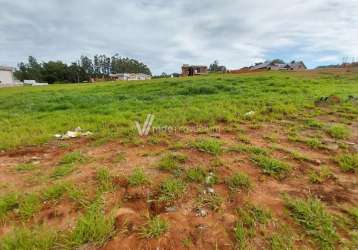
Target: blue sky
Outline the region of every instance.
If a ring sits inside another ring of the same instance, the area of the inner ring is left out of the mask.
[[[268,59],[281,58],[288,60],[303,60],[310,67],[321,65],[341,63],[343,57],[358,58],[358,0],[274,0],[270,1],[264,0],[249,1],[245,0],[204,0],[200,1],[184,0],[177,1],[151,0],[133,0],[129,1],[119,0],[43,0],[31,1],[25,0],[0,0],[0,65],[16,66],[18,62],[25,60],[30,54],[41,60],[62,60],[68,63],[74,61],[82,55],[92,56],[98,53],[104,53],[110,56],[118,53],[123,56],[132,57],[147,63],[154,74],[178,72],[183,63],[200,64],[209,64],[216,59],[229,68],[235,69]]]

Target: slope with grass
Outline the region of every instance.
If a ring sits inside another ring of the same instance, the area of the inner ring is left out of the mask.
[[[211,75],[202,77],[154,80],[142,82],[113,82],[77,85],[57,85],[34,88],[9,88],[0,90],[0,249],[270,249],[356,249],[358,245],[357,220],[358,193],[357,184],[358,114],[358,74],[346,72],[314,71],[310,72],[267,72],[237,75]],[[143,122],[148,114],[155,115],[153,127],[169,129],[151,130],[147,137],[139,137],[134,121]],[[77,127],[93,132],[93,136],[64,140],[56,140],[53,134],[62,133]],[[338,96],[339,103],[315,103],[319,98],[333,95]]]

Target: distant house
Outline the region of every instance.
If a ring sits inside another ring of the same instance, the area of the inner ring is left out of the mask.
[[[184,64],[182,67],[182,76],[188,76],[203,75],[208,74],[208,68],[207,66],[199,65],[192,65]]]
[[[13,73],[15,69],[11,67],[4,66],[0,66],[0,86],[4,87],[5,86],[12,86],[20,84],[14,79]]]
[[[140,73],[120,73],[116,74],[110,74],[109,77],[113,80],[125,80],[129,81],[134,80],[147,80],[151,79],[151,76],[146,74]]]
[[[46,86],[49,84],[47,83],[39,83],[35,81],[37,80],[24,80],[24,86]]]
[[[291,70],[295,71],[306,70],[307,68],[303,62],[301,61],[295,62],[297,61],[293,61],[290,63],[285,64],[272,62],[273,61],[267,61],[265,62],[256,64],[250,68],[250,71],[267,70]]]

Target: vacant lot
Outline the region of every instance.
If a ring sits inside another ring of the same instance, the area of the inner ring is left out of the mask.
[[[155,80],[142,82],[119,82],[85,85],[61,85],[33,88],[0,89],[0,249],[250,249],[357,249],[358,242],[358,73],[321,71],[300,73],[280,72],[233,75],[212,75],[205,77]],[[151,132],[147,137],[139,137],[134,121],[143,123],[149,113],[155,115],[153,127],[187,127],[180,131]],[[64,140],[55,139],[53,134],[62,134],[77,127],[93,132],[93,136]]]

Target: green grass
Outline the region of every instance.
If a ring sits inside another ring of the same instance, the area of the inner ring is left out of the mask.
[[[53,185],[52,185],[42,192],[42,199],[48,201],[56,201],[61,198],[65,194],[67,190],[65,185],[61,183]]]
[[[358,153],[354,153],[356,154],[348,154],[338,157],[336,161],[338,162],[340,168],[345,172],[350,172],[357,173],[358,171]]]
[[[274,177],[280,179],[287,177],[291,170],[291,167],[287,164],[283,162],[269,157],[263,156],[256,156],[252,157],[252,159],[257,165],[258,166],[262,169],[263,173]]]
[[[87,243],[91,243],[98,247],[102,246],[115,234],[114,217],[111,215],[106,215],[104,212],[103,203],[97,201],[90,206],[89,206],[87,210],[83,215],[79,217],[76,224],[74,228],[71,232],[67,237],[65,242],[65,246],[72,249],[78,249],[82,245]]]
[[[6,218],[7,214],[7,213],[16,208],[19,206],[19,194],[17,193],[12,192],[0,197],[0,221],[4,220]]]
[[[216,212],[219,211],[224,200],[221,196],[216,193],[212,193],[204,192],[206,193],[199,194],[199,195],[196,202],[196,206],[199,208],[207,208],[212,210]]]
[[[174,172],[180,169],[182,165],[183,164],[184,164],[187,159],[187,157],[183,155],[179,154],[176,154],[170,153],[161,158],[161,159],[159,162],[159,169],[163,170],[164,171]]]
[[[101,192],[109,192],[114,190],[114,187],[113,178],[111,174],[107,168],[103,167],[103,168],[98,169],[96,173],[96,179],[98,187],[98,190]]]
[[[329,167],[325,166],[323,166],[317,171],[312,171],[309,175],[309,179],[311,183],[320,184],[327,180],[328,179],[333,177],[333,174]]]
[[[31,163],[21,163],[23,164],[18,164],[15,168],[16,171],[21,172],[27,172],[32,171],[38,168],[37,167],[37,166]]]
[[[132,173],[128,178],[128,180],[129,186],[133,187],[145,185],[150,183],[150,179],[146,174],[143,169],[139,168],[135,168]]]
[[[58,238],[58,234],[54,231],[48,228],[40,227],[36,228],[32,228],[20,227],[21,228],[16,228],[11,232],[7,234],[1,239],[0,244],[0,249],[5,250],[47,250],[54,249],[57,238]]]
[[[184,183],[179,179],[170,178],[161,183],[160,190],[159,201],[169,202],[174,201],[180,198],[181,198],[185,191],[186,187],[185,183]]]
[[[83,153],[79,152],[72,152],[65,155],[64,156],[60,161],[58,165],[56,166],[51,175],[51,178],[57,179],[68,175],[75,171],[77,167],[77,164],[82,164],[88,161],[88,159]]]
[[[341,124],[337,124],[335,125],[331,125],[333,126],[329,127],[327,131],[330,136],[337,139],[348,139],[351,133],[350,129],[345,126],[346,125]]]
[[[238,172],[236,173],[235,173],[230,177],[226,180],[226,182],[228,186],[231,190],[240,190],[238,189],[248,190],[250,189],[252,185],[249,177],[247,174],[239,172]]]
[[[250,239],[254,237],[258,226],[267,224],[271,218],[271,213],[259,207],[255,206],[251,204],[248,204],[244,206],[237,209],[238,220],[233,230],[234,237],[236,241],[238,249],[246,249]]]
[[[25,194],[23,198],[20,200],[19,205],[18,212],[21,218],[25,220],[28,219],[29,219],[36,213],[40,211],[41,207],[41,201],[39,196],[35,194]]]
[[[64,156],[59,163],[61,165],[73,164],[80,163],[85,163],[87,161],[87,157],[81,152],[72,152],[65,155]]]
[[[169,228],[169,223],[164,219],[158,216],[157,216],[150,219],[149,220],[146,225],[142,227],[140,234],[143,237],[148,239],[153,238],[158,238],[166,232]]]
[[[320,249],[335,249],[335,245],[339,239],[334,225],[333,218],[326,210],[324,206],[321,201],[315,198],[308,198],[307,200],[291,198],[292,197],[285,197],[285,203],[290,212],[290,213],[293,218],[298,224],[302,225],[308,235],[312,236],[317,243]]]
[[[199,167],[195,167],[193,168],[189,168],[186,172],[186,176],[187,180],[191,182],[202,183],[205,181],[206,173],[206,172],[203,168]]]
[[[192,143],[193,147],[200,151],[208,153],[214,155],[219,155],[223,152],[223,148],[222,147],[223,143],[220,141],[216,139],[208,138],[210,139],[199,139],[195,141]]]
[[[237,114],[243,114],[252,110],[257,111],[257,115],[263,120],[281,119],[285,116],[297,116],[304,112],[307,107],[314,108],[313,104],[319,97],[334,94],[344,99],[349,95],[358,92],[355,78],[351,75],[341,75],[338,79],[334,73],[320,74],[313,76],[288,72],[265,72],[252,74],[240,74],[212,75],[192,78],[154,79],[150,81],[131,83],[122,82],[118,83],[72,84],[57,85],[35,88],[5,88],[0,91],[0,149],[8,149],[27,145],[42,144],[53,139],[53,135],[57,133],[63,133],[79,126],[83,129],[93,131],[95,139],[137,137],[134,122],[144,120],[147,115],[155,110],[154,126],[178,126],[192,124],[214,125],[220,122],[229,123],[242,119]],[[358,116],[353,102],[344,102],[337,107],[344,106],[347,110],[351,110],[351,116]]]

